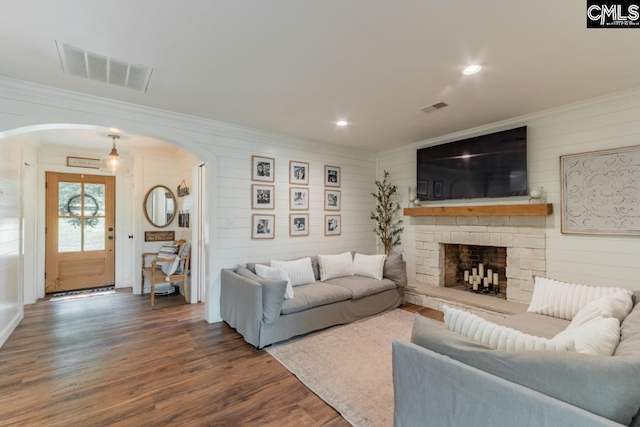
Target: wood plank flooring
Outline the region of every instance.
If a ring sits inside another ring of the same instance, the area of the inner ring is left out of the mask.
[[[209,324],[204,320],[204,304],[188,305],[178,296],[156,298],[156,310],[150,310],[148,296],[143,297],[119,290],[117,294],[55,302],[42,300],[25,309],[25,319],[0,350],[0,426],[256,426],[349,426],[338,413],[309,390],[265,351],[256,350],[225,323]],[[440,321],[443,313],[408,304],[402,307]]]

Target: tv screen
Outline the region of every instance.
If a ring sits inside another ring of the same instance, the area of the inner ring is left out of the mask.
[[[419,200],[438,200],[484,198],[495,198],[527,195],[527,171],[526,126],[514,129],[424,148],[417,150],[417,195]]]

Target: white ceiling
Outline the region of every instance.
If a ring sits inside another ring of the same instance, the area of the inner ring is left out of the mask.
[[[586,29],[585,0],[487,0],[483,1],[401,0],[191,0],[187,1],[129,0],[92,1],[80,0],[31,0],[5,2],[0,19],[0,75],[112,99],[289,134],[318,141],[377,151],[610,93],[640,86],[640,29]],[[56,48],[56,40],[112,57],[150,66],[154,69],[146,94],[64,76]],[[474,61],[484,66],[482,73],[472,76],[461,76],[461,68]],[[420,108],[441,100],[451,106],[425,115]],[[346,129],[335,127],[335,121],[344,118],[351,123]]]

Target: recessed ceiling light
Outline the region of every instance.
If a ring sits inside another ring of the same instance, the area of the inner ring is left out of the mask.
[[[467,67],[461,72],[465,75],[470,75],[478,73],[481,69],[482,67],[479,65],[471,65]]]
[[[342,127],[347,126],[348,124],[348,122],[344,120],[340,120],[336,122],[336,125]]]

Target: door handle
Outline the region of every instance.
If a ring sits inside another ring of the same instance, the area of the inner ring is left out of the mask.
[[[114,228],[110,227],[108,229],[109,232],[113,231],[113,229]]]
[[[108,236],[109,241],[110,240],[113,240],[113,236]]]

